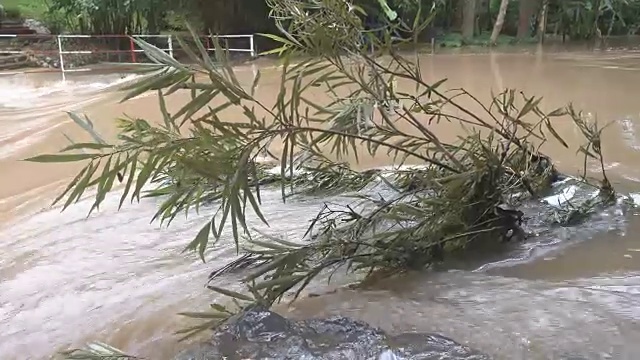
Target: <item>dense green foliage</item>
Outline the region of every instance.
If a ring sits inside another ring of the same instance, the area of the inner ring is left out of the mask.
[[[185,19],[198,28],[198,32],[209,32],[222,34],[266,32],[275,32],[275,23],[269,16],[268,0],[222,0],[216,1],[182,0],[4,0],[5,8],[15,8],[30,16],[41,16],[54,30],[86,33],[107,34],[156,33],[166,31],[185,31],[184,25]],[[546,33],[567,36],[573,39],[585,39],[602,36],[636,34],[640,25],[640,0],[510,0],[502,33],[523,40],[539,34],[542,5],[547,2]],[[354,0],[353,4],[362,7],[367,13],[367,27],[382,23],[382,17],[392,8],[403,21],[412,21],[419,8],[426,9],[433,7],[438,9],[432,21],[433,28],[425,29],[427,38],[437,34],[460,33],[464,26],[464,6],[468,6],[468,0]],[[479,35],[490,32],[498,14],[500,0],[475,0],[476,19],[471,19],[472,32]],[[449,45],[462,44],[454,35],[444,42]],[[381,3],[388,3],[387,10]]]
[[[0,18],[4,18],[13,19],[25,17],[41,17],[48,10],[44,0],[1,0],[0,4],[4,11],[0,14]]]

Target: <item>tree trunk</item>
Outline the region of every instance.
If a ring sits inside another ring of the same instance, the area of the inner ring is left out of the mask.
[[[601,13],[600,9],[601,3],[600,5],[600,0],[596,0],[594,4],[595,13],[594,17],[594,21],[592,34],[594,34],[595,35],[597,40],[598,40],[603,37],[602,36],[601,30],[599,28],[599,20]]]
[[[517,32],[517,38],[521,39],[530,37],[531,33],[530,22],[531,18],[535,10],[535,4],[534,0],[520,0],[519,9],[519,16]]]
[[[544,43],[545,33],[546,35],[547,20],[547,16],[548,10],[549,0],[543,0],[543,4],[540,12],[539,21],[539,28],[538,32],[539,36],[539,40],[540,44]]]
[[[501,3],[499,11],[491,36],[490,40],[491,44],[495,44],[504,24],[504,22],[509,2],[509,0],[501,0]]]
[[[462,29],[462,34],[463,38],[468,39],[473,37],[474,35],[476,15],[476,0],[464,0],[463,14]]]

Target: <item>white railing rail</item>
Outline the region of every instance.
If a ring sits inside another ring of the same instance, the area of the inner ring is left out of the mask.
[[[55,38],[57,45],[57,52],[59,63],[59,67],[64,80],[66,72],[90,71],[90,68],[69,68],[65,67],[64,55],[73,54],[79,55],[84,54],[88,55],[98,53],[110,53],[114,51],[102,50],[65,50],[64,45],[64,39],[83,38],[130,38],[130,49],[120,51],[130,53],[134,63],[136,62],[136,58],[135,54],[144,52],[144,50],[137,48],[133,39],[158,38],[162,38],[166,39],[167,48],[158,48],[174,58],[175,49],[173,45],[173,35],[87,35],[64,34],[58,35],[29,35],[7,34],[0,34],[0,39],[31,38],[41,39],[48,38],[50,39]],[[213,39],[228,39],[247,38],[249,41],[249,48],[225,48],[225,51],[249,53],[251,57],[257,57],[257,52],[253,34],[247,35],[215,35],[203,36],[206,40],[206,47],[207,51],[216,50],[211,43]],[[7,54],[21,54],[25,51],[15,50],[0,50],[0,52]],[[0,73],[0,75],[5,74],[14,74],[12,73]]]
[[[258,56],[255,48],[254,37],[253,33],[248,35],[210,35],[205,37],[210,40],[217,39],[226,39],[249,38],[249,48],[224,48],[228,51],[239,52],[249,52],[252,58]],[[209,51],[216,50],[208,43],[206,49]]]

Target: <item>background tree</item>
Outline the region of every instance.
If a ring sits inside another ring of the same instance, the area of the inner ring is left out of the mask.
[[[519,11],[518,18],[517,37],[520,39],[528,38],[531,36],[532,20],[533,15],[536,13],[536,9],[541,3],[541,1],[535,0],[519,0]]]
[[[267,0],[217,0],[213,1],[197,0],[46,0],[48,12],[45,18],[54,30],[91,34],[161,33],[167,31],[187,32],[183,23],[188,20],[201,34],[212,33],[226,34],[272,32],[276,31],[275,24],[269,13]],[[640,0],[510,0],[500,33],[522,40],[530,38],[534,23],[538,23],[537,32],[539,32],[543,3],[547,3],[546,20],[548,32],[574,40],[591,39],[601,34],[603,38],[608,36],[636,34],[640,26]],[[400,20],[410,23],[419,7],[427,9],[435,5],[438,9],[430,26],[446,37],[455,35],[468,40],[492,32],[500,12],[501,0],[388,0],[388,4],[397,12]],[[381,7],[378,0],[353,0],[353,4],[365,9],[370,24],[379,22],[385,11]]]
[[[540,44],[544,43],[546,31],[547,31],[548,16],[549,0],[542,0],[542,4],[538,21],[538,40]]]
[[[477,0],[461,0],[463,3],[462,30],[461,28],[462,38],[469,39],[473,37],[475,33],[476,19],[476,15],[477,11],[476,7],[477,3]]]
[[[509,4],[509,0],[501,0],[501,3],[498,15],[494,26],[491,34],[490,43],[495,44],[499,35],[502,30],[507,11],[508,6]]]

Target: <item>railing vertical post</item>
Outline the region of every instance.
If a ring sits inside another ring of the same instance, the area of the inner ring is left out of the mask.
[[[136,55],[135,50],[135,43],[133,39],[133,36],[130,36],[130,51],[131,55],[132,63],[137,63]]]
[[[254,40],[254,36],[252,33],[250,36],[250,41],[251,57],[254,58],[256,57],[256,52]]]
[[[59,57],[59,64],[62,75],[63,82],[64,80],[65,82],[66,78],[63,55],[64,55],[62,43],[62,37],[61,35],[57,35],[57,41]]]
[[[173,48],[172,39],[172,35],[167,35],[168,39],[168,50],[169,56],[174,57]]]

